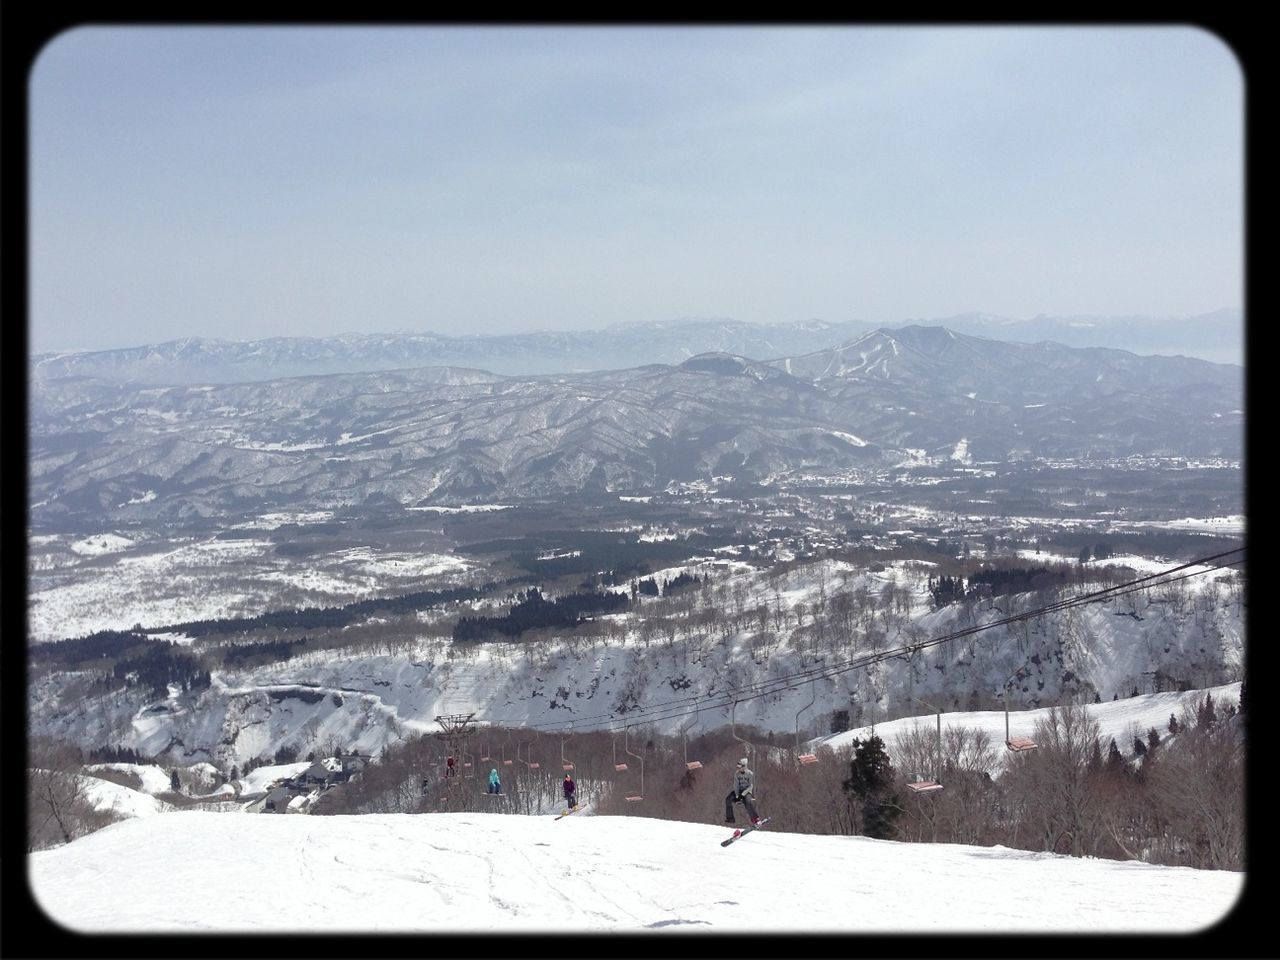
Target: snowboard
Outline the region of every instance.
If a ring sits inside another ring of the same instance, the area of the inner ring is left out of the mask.
[[[757,824],[749,825],[741,829],[735,830],[733,835],[721,843],[721,847],[726,847],[747,834],[769,823],[771,819],[770,817],[764,817]]]
[[[559,815],[554,818],[556,820],[562,819],[575,813],[582,809],[581,805],[567,810],[563,813]]]

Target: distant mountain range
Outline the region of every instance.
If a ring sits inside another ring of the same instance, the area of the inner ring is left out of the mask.
[[[336,374],[240,383],[159,386],[104,379],[41,376],[31,384],[30,493],[32,521],[138,519],[228,515],[272,509],[320,509],[393,501],[406,506],[479,500],[658,491],[675,482],[723,478],[750,483],[928,457],[987,461],[1039,457],[1100,457],[1132,454],[1241,457],[1243,439],[1242,368],[1186,358],[1142,357],[1116,350],[993,341],[937,326],[877,330],[830,348],[764,362],[723,352],[700,354],[677,364],[653,364],[593,373],[512,376],[452,367]]]
[[[676,364],[701,353],[718,352],[764,361],[822,351],[877,329],[861,320],[830,324],[819,320],[785,324],[760,325],[728,320],[690,320],[617,325],[599,330],[456,337],[433,334],[350,335],[322,338],[276,338],[242,342],[189,338],[129,349],[36,355],[30,362],[35,382],[81,376],[141,383],[227,383],[269,380],[283,377],[383,371],[428,366],[461,366],[512,376],[624,369],[651,363]],[[1143,354],[1185,355],[1218,362],[1242,362],[1243,318],[1239,310],[1224,310],[1192,318],[1037,318],[1016,321],[974,312],[931,322],[957,332],[1006,341],[1027,342],[1049,341],[1076,347],[1108,347]]]

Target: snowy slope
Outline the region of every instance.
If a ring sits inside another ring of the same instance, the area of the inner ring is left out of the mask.
[[[630,817],[577,816],[564,819],[477,814],[248,817],[189,813],[121,822],[68,845],[30,856],[30,890],[52,919],[76,931],[251,931],[402,932],[637,931],[722,932],[1138,932],[1183,933],[1204,929],[1227,915],[1243,888],[1244,874],[958,845],[912,844],[864,838],[790,834],[769,827],[724,850],[717,843],[727,835],[722,827]]]
[[[133,789],[92,776],[80,777],[90,803],[96,810],[109,810],[123,817],[149,817],[173,810],[172,806],[143,791]]]
[[[1184,707],[1193,709],[1204,701],[1206,694],[1211,695],[1219,712],[1227,704],[1238,705],[1241,685],[1237,682],[1201,690],[1142,695],[1103,703],[1086,705],[1089,716],[1098,722],[1103,750],[1112,736],[1125,756],[1133,752],[1133,736],[1138,735],[1145,741],[1148,730],[1154,726],[1161,738],[1167,736],[1169,716],[1176,716],[1181,724]],[[909,717],[844,732],[812,741],[809,748],[824,745],[836,748],[850,744],[854,738],[865,739],[873,733],[882,739],[892,755],[894,741],[917,726],[928,732],[936,730],[936,714],[923,714],[918,717]],[[942,712],[942,728],[959,728],[979,730],[988,735],[992,744],[1000,747],[1005,741],[1006,717],[1004,711]],[[1047,716],[1052,707],[1022,711],[1009,711],[1008,728],[1010,737],[1034,737],[1036,723]],[[988,771],[994,776],[1000,771],[998,767]]]

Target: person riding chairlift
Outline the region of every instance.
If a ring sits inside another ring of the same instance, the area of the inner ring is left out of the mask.
[[[734,814],[733,804],[738,801],[742,803],[753,825],[758,824],[760,820],[752,799],[754,791],[754,773],[748,769],[748,758],[741,758],[738,762],[733,782],[733,787],[725,799],[725,824],[732,824],[736,822]]]

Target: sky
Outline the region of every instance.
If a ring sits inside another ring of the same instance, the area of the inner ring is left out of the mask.
[[[1243,304],[1243,72],[1227,44],[1194,26],[1047,27],[674,26],[560,27],[83,26],[55,37],[30,70],[30,352],[117,348],[199,335],[237,339],[367,332],[511,333],[698,317],[765,323],[816,320],[891,323],[980,311],[1001,315],[1189,316]]]

